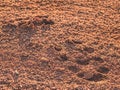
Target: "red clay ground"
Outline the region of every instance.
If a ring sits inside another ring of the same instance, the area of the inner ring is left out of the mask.
[[[70,1],[58,0],[52,1],[50,2],[46,0],[41,3],[40,0],[0,0],[0,90],[120,90],[120,0],[68,0]]]

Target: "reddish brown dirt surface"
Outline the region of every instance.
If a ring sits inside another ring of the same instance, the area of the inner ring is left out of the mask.
[[[40,0],[0,0],[0,90],[120,90],[120,0],[71,0],[67,1],[63,0],[54,0],[49,1],[45,0],[41,3]]]

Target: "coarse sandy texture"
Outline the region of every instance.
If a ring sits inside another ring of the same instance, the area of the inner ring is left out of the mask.
[[[45,0],[41,2],[40,0],[0,0],[0,90],[120,90],[120,0],[53,0]]]

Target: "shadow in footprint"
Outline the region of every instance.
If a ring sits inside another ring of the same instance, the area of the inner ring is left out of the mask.
[[[96,81],[94,82],[100,81],[105,79],[105,76],[99,73],[95,74],[94,74],[89,78],[84,78],[87,80],[92,81]]]
[[[73,71],[71,72],[77,73],[79,70],[79,68],[75,66],[68,66],[68,70]]]
[[[25,48],[26,50],[26,47],[30,44],[30,40],[33,35],[34,35],[36,31],[33,23],[27,22],[20,22],[18,26],[19,36],[18,34],[19,40],[19,45],[21,48]]]
[[[27,51],[28,50],[35,51],[40,51],[43,47],[43,46],[36,43],[33,43],[29,42],[26,46]]]
[[[94,57],[91,59],[99,62],[102,63],[105,61],[100,57]]]
[[[29,55],[26,55],[24,54],[20,56],[20,59],[23,61],[27,60],[29,57]]]
[[[54,21],[53,21],[49,19],[48,20],[48,16],[40,17],[41,16],[36,16],[35,18],[34,16],[32,23],[36,26],[40,26],[40,29],[44,31],[49,30],[50,30],[50,26],[54,24]]]
[[[59,56],[59,60],[62,61],[67,61],[68,60],[68,56],[66,54],[62,54]]]
[[[14,34],[16,37],[17,31],[17,26],[15,24],[11,23],[8,23],[2,26],[2,32],[6,33],[13,36]]]
[[[83,50],[89,53],[93,53],[94,52],[94,48],[90,47],[85,47]]]
[[[109,68],[102,66],[97,69],[98,72],[106,74],[110,71]]]
[[[76,63],[82,65],[88,65],[90,61],[89,59],[86,59],[78,57],[76,59]]]
[[[54,72],[55,76],[56,81],[57,80],[62,81],[64,73],[66,73],[62,70],[57,70]]]
[[[101,81],[107,78],[106,76],[99,73],[87,72],[81,72],[83,73],[79,73],[76,75],[80,78],[82,78],[89,81],[95,81],[96,82]]]

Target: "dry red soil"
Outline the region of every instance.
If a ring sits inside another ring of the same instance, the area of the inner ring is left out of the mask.
[[[49,0],[42,0],[44,1],[36,0],[0,0],[0,90],[120,90],[120,0]]]

